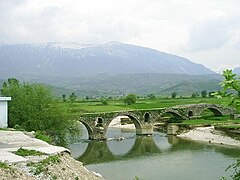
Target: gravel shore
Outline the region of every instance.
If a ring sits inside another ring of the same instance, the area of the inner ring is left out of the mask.
[[[178,135],[177,136],[181,138],[188,139],[201,142],[211,143],[225,145],[235,146],[240,147],[240,141],[238,140],[236,140],[228,136],[226,136],[223,132],[215,130],[214,126],[209,126],[211,127],[199,127],[189,131],[189,132]]]

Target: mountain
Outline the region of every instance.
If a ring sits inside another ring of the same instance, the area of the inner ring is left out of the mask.
[[[187,59],[174,55],[169,54],[152,49],[133,45],[114,42],[109,43],[92,45],[83,45],[76,43],[57,43],[33,44],[0,45],[0,77],[2,78],[13,77],[11,76],[26,78],[30,77],[47,76],[74,77],[78,77],[83,76],[87,77],[102,74],[114,75],[119,74],[152,73],[175,74],[204,75],[202,74],[215,74],[213,72],[202,65],[194,63]]]
[[[186,95],[190,95],[194,92],[199,92],[199,93],[203,90],[212,91],[216,91],[221,88],[219,84],[222,80],[222,76],[216,74],[210,75],[197,75],[175,74],[145,73],[143,74],[128,74],[106,75],[101,75],[90,77],[66,78],[56,77],[46,78],[42,77],[42,78],[35,79],[35,81],[44,83],[54,85],[53,89],[59,96],[61,92],[62,93],[70,94],[71,92],[75,92],[79,96],[103,96],[113,96],[126,94],[130,93],[143,94],[148,94],[153,93],[159,95],[169,96],[172,92],[176,92],[180,95],[184,96]]]
[[[174,92],[177,92],[178,95],[183,96],[191,96],[191,94],[197,92],[200,94],[200,93],[202,90],[206,90],[209,92],[213,92],[221,90],[220,81],[221,80],[217,79],[211,78],[213,79],[202,80],[198,82],[192,82],[186,81],[170,87],[163,90],[156,94],[163,95],[169,95]]]
[[[238,67],[234,69],[233,72],[234,73],[240,75],[240,67]]]

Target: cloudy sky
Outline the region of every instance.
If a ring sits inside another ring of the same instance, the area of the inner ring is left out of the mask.
[[[118,41],[152,48],[185,57],[197,63],[200,63],[213,70],[219,72],[226,68],[232,68],[240,65],[240,0],[0,0],[0,44],[27,43],[66,42],[93,43],[103,43],[111,41]]]

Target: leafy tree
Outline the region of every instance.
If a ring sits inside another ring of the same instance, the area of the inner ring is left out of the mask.
[[[66,94],[62,94],[62,98],[63,102],[66,102],[67,101],[66,96]]]
[[[203,98],[207,97],[207,92],[208,91],[204,90],[202,92],[201,90],[201,95]]]
[[[228,70],[223,71],[223,75],[225,79],[221,82],[221,84],[222,90],[213,94],[215,96],[219,98],[225,97],[229,97],[231,100],[230,104],[236,107],[236,108],[240,108],[240,95],[239,97],[240,91],[240,77],[233,73],[232,70]]]
[[[214,97],[214,95],[212,94],[216,93],[212,91],[208,93],[208,97]]]
[[[107,105],[108,103],[106,99],[101,99],[102,106],[103,105]]]
[[[9,103],[9,127],[19,126],[23,129],[29,131],[41,131],[45,132],[49,135],[54,139],[56,143],[64,145],[66,141],[67,134],[73,137],[79,135],[80,131],[77,125],[76,126],[76,121],[72,120],[62,108],[52,94],[51,91],[42,85],[36,84],[21,84],[18,80],[14,78],[10,78],[7,82],[4,83],[0,93],[4,96],[9,96],[13,98]]]
[[[124,99],[124,103],[128,105],[130,105],[136,103],[137,97],[135,94],[128,94]]]
[[[240,178],[240,159],[238,159],[235,161],[237,162],[227,167],[226,171],[230,170],[229,169],[233,170],[233,174],[231,176],[232,179],[235,180],[239,180]],[[221,179],[226,180],[226,178],[223,178]]]
[[[76,94],[73,92],[71,92],[73,93],[69,95],[69,99],[71,103],[75,102],[77,98]]]
[[[232,70],[228,70],[228,69],[222,72],[225,79],[221,82],[221,84],[222,90],[213,94],[215,96],[219,98],[225,97],[229,97],[231,100],[230,104],[236,107],[236,108],[240,108],[240,95],[239,97],[240,91],[240,77],[233,73]],[[235,180],[239,180],[240,178],[240,159],[238,159],[237,162],[229,166],[227,169],[233,169],[233,175],[231,175],[231,178]],[[225,179],[227,178],[222,178]]]
[[[196,93],[192,93],[191,98],[196,98],[197,96],[197,94]]]
[[[154,94],[152,93],[148,95],[146,96],[148,96],[150,100],[152,100],[156,98]]]
[[[88,101],[90,99],[89,96],[87,96],[84,98]]]
[[[177,92],[173,92],[171,96],[172,98],[176,98],[177,94]]]

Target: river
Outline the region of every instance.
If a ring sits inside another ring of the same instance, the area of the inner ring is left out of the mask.
[[[82,162],[89,170],[97,172],[103,175],[104,178],[111,180],[132,180],[137,178],[147,180],[156,180],[160,179],[167,180],[189,180],[193,179],[198,180],[210,180],[219,179],[223,176],[228,177],[233,172],[224,170],[230,165],[235,162],[237,157],[240,157],[240,148],[236,148],[227,146],[207,144],[184,140],[173,136],[167,136],[164,133],[156,132],[150,137],[142,136],[136,136],[134,132],[128,132],[113,128],[109,128],[107,132],[107,137],[126,137],[126,139],[121,141],[114,141],[116,140],[101,142],[87,140],[87,132],[85,132],[81,140],[77,143],[69,145],[69,149],[71,150],[73,157]]]

